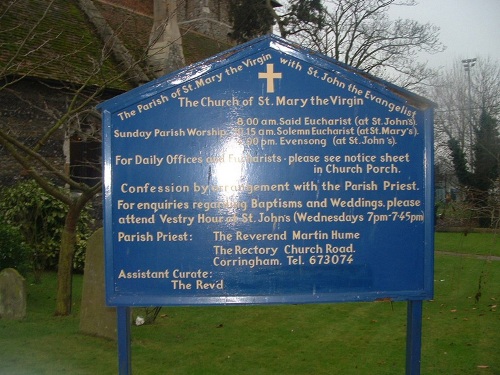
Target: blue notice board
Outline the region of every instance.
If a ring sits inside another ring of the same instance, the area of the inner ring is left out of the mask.
[[[279,303],[307,303],[387,300],[421,300],[433,297],[433,104],[421,97],[274,36],[264,36],[119,96],[98,106],[103,114],[106,285],[107,303],[112,306]]]

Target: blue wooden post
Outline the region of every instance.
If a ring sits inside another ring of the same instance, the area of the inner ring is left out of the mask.
[[[422,323],[422,300],[409,300],[407,308],[407,331],[406,354],[406,375],[420,375],[421,353]]]
[[[119,375],[131,375],[131,358],[130,339],[131,311],[130,307],[123,307],[121,306],[117,308],[118,350],[118,362]]]

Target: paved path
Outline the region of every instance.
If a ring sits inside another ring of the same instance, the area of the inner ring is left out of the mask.
[[[459,253],[442,251],[435,251],[436,254],[454,256],[461,257],[465,257],[478,259],[496,261],[500,261],[500,256],[488,255],[467,254],[463,253]]]

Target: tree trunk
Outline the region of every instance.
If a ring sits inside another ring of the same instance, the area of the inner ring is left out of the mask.
[[[76,229],[82,208],[81,204],[75,203],[70,205],[68,211],[65,221],[65,225],[62,234],[58,265],[58,279],[55,315],[64,316],[71,314],[72,296],[72,278],[73,260],[76,244]]]

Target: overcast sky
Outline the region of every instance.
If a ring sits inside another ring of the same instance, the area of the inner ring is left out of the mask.
[[[417,0],[419,4],[413,7],[395,7],[390,14],[406,18],[416,19],[422,23],[429,22],[440,27],[440,41],[448,47],[445,52],[438,54],[425,56],[431,66],[435,67],[442,66],[452,66],[454,62],[461,59],[478,57],[485,58],[490,57],[500,62],[500,0]]]

